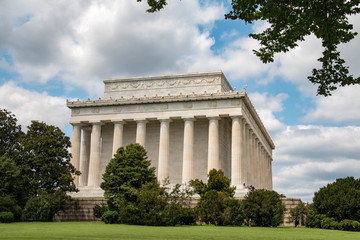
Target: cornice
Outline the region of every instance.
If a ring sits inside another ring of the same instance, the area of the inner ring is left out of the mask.
[[[159,96],[151,97],[142,97],[138,98],[134,97],[130,98],[108,99],[88,100],[84,101],[77,100],[77,101],[67,101],[66,103],[68,108],[93,107],[121,105],[143,104],[154,103],[167,103],[174,102],[197,101],[212,100],[231,99],[242,98],[247,95],[244,90],[242,91],[235,91],[212,93],[195,94],[183,95],[184,94],[176,95]]]

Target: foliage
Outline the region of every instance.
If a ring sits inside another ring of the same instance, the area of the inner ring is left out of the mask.
[[[346,220],[342,220],[338,225],[338,229],[340,230],[347,231],[360,231],[360,223],[358,221],[345,219]]]
[[[106,223],[107,224],[112,224],[117,223],[119,219],[119,215],[117,211],[113,211],[107,210],[109,211],[105,211],[101,217],[102,221]]]
[[[20,206],[18,206],[15,199],[8,195],[6,196],[4,196],[0,197],[0,212],[9,212],[13,213],[14,219],[14,221],[20,221],[21,219],[22,214],[22,210]]]
[[[109,163],[103,176],[103,182],[100,187],[105,190],[105,196],[110,210],[119,213],[118,221],[121,223],[143,225],[165,225],[188,224],[196,223],[193,209],[188,208],[188,203],[185,199],[192,193],[187,188],[181,189],[181,185],[176,185],[175,188],[168,192],[166,188],[159,185],[155,175],[155,168],[150,167],[151,161],[147,159],[145,148],[138,144],[131,144],[124,148],[119,148],[113,159]]]
[[[15,199],[20,194],[21,190],[21,179],[22,179],[20,170],[17,166],[15,161],[11,158],[5,155],[1,156],[0,157],[0,196],[10,196]]]
[[[17,121],[14,115],[7,111],[0,109],[0,200],[10,202],[5,199],[10,199],[11,203],[6,206],[17,206],[9,209],[14,215],[16,221],[19,221],[22,214],[17,208],[23,208],[27,205],[27,209],[32,208],[36,205],[35,202],[38,201],[38,206],[44,207],[40,203],[44,204],[47,200],[50,204],[50,208],[49,217],[46,221],[58,211],[66,209],[71,202],[67,193],[77,191],[73,181],[73,175],[77,175],[81,174],[70,164],[70,154],[68,150],[71,146],[69,138],[57,127],[33,120],[26,134],[21,131],[21,127],[17,125]],[[38,217],[35,219],[45,219],[45,217]],[[25,212],[26,217],[29,213]]]
[[[283,221],[284,211],[285,213],[285,208],[282,203],[281,199],[281,195],[274,191],[259,189],[261,190],[256,190],[248,193],[248,194],[243,201],[244,206],[244,210],[247,220],[248,224],[254,224],[255,226],[259,226],[270,227],[268,226],[276,227],[280,225]]]
[[[113,207],[115,199],[123,199],[132,202],[136,201],[137,195],[136,197],[137,190],[141,189],[142,185],[149,182],[156,183],[155,168],[150,167],[151,161],[147,159],[147,152],[140,144],[131,144],[124,148],[122,147],[118,149],[116,153],[107,166],[104,174],[103,175],[103,182],[101,183],[101,187],[105,192],[104,196],[107,200],[109,207]]]
[[[94,208],[93,209],[93,213],[94,217],[98,218],[100,219],[105,212],[109,210],[108,209],[107,204],[106,206],[103,202],[101,205],[96,204]]]
[[[19,140],[23,133],[21,130],[21,126],[17,124],[17,120],[15,117],[15,115],[5,109],[0,109],[0,156],[6,155],[7,156],[13,156],[17,150],[19,146]]]
[[[323,214],[318,214],[313,208],[313,206],[310,206],[308,213],[306,217],[306,221],[305,222],[306,227],[315,228],[321,228],[321,224],[322,220],[327,216]]]
[[[52,217],[50,213],[50,209],[51,207],[49,201],[45,198],[41,196],[30,198],[25,206],[23,213],[23,220],[28,221],[51,221]]]
[[[208,177],[208,181],[209,182],[205,183],[201,180],[197,179],[190,181],[190,184],[201,197],[199,202],[196,207],[196,211],[199,216],[201,221],[209,224],[220,225],[242,225],[244,219],[242,210],[241,205],[239,201],[232,198],[234,194],[236,188],[230,186],[230,179],[225,176],[222,170],[211,169],[209,173]]]
[[[313,34],[322,41],[322,45],[324,49],[323,55],[317,60],[322,63],[322,69],[313,69],[312,76],[307,77],[311,82],[318,85],[318,94],[327,96],[339,86],[360,84],[360,77],[356,78],[349,74],[348,67],[344,65],[345,61],[340,57],[340,53],[337,48],[340,44],[347,43],[355,37],[358,33],[353,31],[353,25],[348,23],[348,16],[360,13],[359,0],[339,0],[335,1],[325,0],[320,0],[308,1],[304,0],[292,1],[276,0],[272,1],[258,0],[232,0],[232,9],[229,13],[225,14],[225,18],[235,20],[240,19],[248,23],[260,20],[268,22],[270,26],[261,33],[252,33],[249,36],[259,41],[262,47],[258,50],[253,50],[263,63],[273,62],[275,53],[287,52],[291,49],[297,47],[299,42],[304,41],[306,36]],[[167,4],[167,0],[147,0],[149,7],[148,12],[155,12],[160,10]]]
[[[327,185],[314,194],[313,203],[314,210],[319,214],[323,214],[340,222],[345,219],[356,220],[360,220],[360,179],[355,179],[352,177],[348,177],[343,179],[338,179],[333,183]]]
[[[14,214],[11,212],[0,212],[0,222],[3,223],[10,223],[14,221]]]
[[[200,220],[208,224],[221,225],[242,225],[244,220],[244,216],[242,207],[240,201],[229,197],[226,193],[219,191],[214,190],[210,190],[204,194],[196,208],[200,216]]]
[[[32,123],[28,128],[28,130],[21,142],[23,147],[25,162],[30,168],[29,177],[31,180],[31,195],[35,196],[38,191],[44,191],[48,193],[54,193],[59,190],[63,192],[73,192],[77,190],[73,181],[72,174],[81,175],[71,164],[70,161],[71,155],[68,150],[71,146],[70,139],[57,127],[33,120]]]
[[[297,227],[298,225],[302,225],[301,226],[305,224],[305,219],[308,209],[306,205],[302,202],[301,202],[294,208],[290,209],[290,219],[295,222],[295,227]]]
[[[234,195],[235,191],[235,187],[230,187],[230,180],[229,178],[225,176],[224,171],[220,170],[213,169],[209,171],[208,180],[207,184],[203,183],[203,181],[198,179],[192,180],[190,181],[190,185],[194,187],[196,193],[197,193],[201,196],[202,196],[206,193],[212,190],[217,191],[223,192],[227,194],[231,197]]]

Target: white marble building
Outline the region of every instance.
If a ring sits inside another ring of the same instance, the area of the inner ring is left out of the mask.
[[[106,166],[118,148],[136,142],[142,144],[148,152],[148,156],[157,171],[158,180],[169,178],[170,184],[185,183],[192,179],[199,178],[206,182],[208,171],[214,168],[222,169],[231,180],[231,184],[237,188],[236,195],[243,196],[247,191],[247,186],[251,185],[257,188],[272,189],[272,152],[274,144],[249,99],[245,91],[234,91],[221,71],[211,72],[114,79],[104,79],[105,88],[104,99],[81,101],[67,102],[67,106],[71,109],[71,117],[70,122],[73,126],[72,141],[72,164],[83,173],[74,180],[80,191],[76,196],[104,196],[99,186]]]

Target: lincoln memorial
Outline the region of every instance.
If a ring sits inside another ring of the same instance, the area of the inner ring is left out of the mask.
[[[272,189],[272,151],[275,146],[245,91],[234,91],[221,71],[210,72],[111,79],[104,80],[104,98],[96,100],[74,101],[67,101],[67,105],[71,110],[70,122],[73,126],[72,139],[72,163],[82,174],[74,180],[80,191],[73,196],[86,197],[102,197],[103,193],[99,186],[106,167],[118,148],[133,143],[139,143],[145,147],[156,171],[159,182],[169,178],[170,185],[178,183],[187,183],[192,179],[198,178],[206,182],[208,172],[212,169],[222,169],[231,180],[231,184],[236,187],[236,196],[244,196],[247,192],[249,186],[253,186],[257,189]]]

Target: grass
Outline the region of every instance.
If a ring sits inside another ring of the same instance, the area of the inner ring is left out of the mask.
[[[226,227],[202,226],[157,227],[124,225],[115,224],[113,225],[108,225],[101,222],[52,222],[48,223],[38,222],[32,223],[22,223],[0,224],[0,240],[13,239],[112,239],[204,239],[235,239],[240,240],[244,239],[248,240],[274,239],[279,240],[310,240],[308,239],[319,240],[323,239],[330,240],[351,240],[360,239],[360,232],[349,232],[317,229],[286,227],[273,228],[249,227]]]

